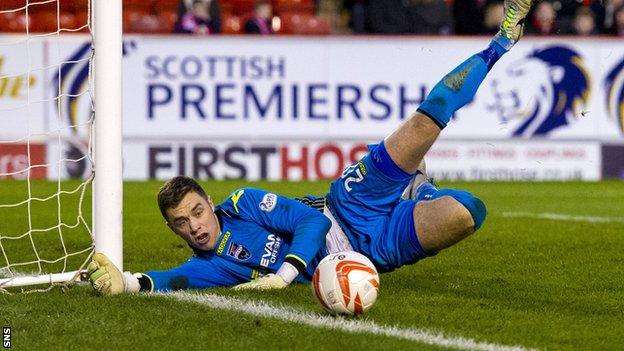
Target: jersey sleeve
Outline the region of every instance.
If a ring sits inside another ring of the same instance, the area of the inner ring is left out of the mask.
[[[153,291],[166,291],[188,289],[200,289],[216,287],[232,286],[249,280],[250,272],[245,272],[246,267],[221,264],[215,260],[210,260],[195,256],[193,256],[185,263],[177,267],[164,271],[149,271],[142,273],[150,279]]]
[[[303,270],[298,271],[302,273],[325,243],[326,235],[332,223],[321,213],[295,200],[258,189],[244,188],[234,192],[226,202],[230,204],[233,211],[244,219],[253,221],[283,237],[291,236],[292,240],[289,251],[286,256],[286,260],[294,260],[302,265],[295,264],[296,267],[302,266]]]

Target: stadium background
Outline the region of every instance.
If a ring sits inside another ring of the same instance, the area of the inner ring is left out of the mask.
[[[244,22],[253,15],[254,1],[221,1],[219,24],[223,35],[136,35],[132,32],[172,32],[179,10],[177,1],[125,1],[124,6],[124,27],[128,33],[124,40],[124,179],[164,179],[180,173],[203,179],[300,180],[330,179],[339,175],[343,167],[363,154],[366,144],[379,141],[411,114],[443,73],[486,45],[486,37],[462,36],[292,36],[291,17],[313,18],[324,23],[322,34],[347,31],[336,2],[274,1],[273,36],[225,35],[233,31],[231,18]],[[624,177],[622,161],[624,129],[624,45],[619,39],[606,36],[527,37],[495,67],[480,89],[475,100],[457,114],[427,157],[432,175],[444,179],[473,180],[593,180]],[[21,135],[29,122],[32,131],[44,133],[57,128],[83,123],[90,117],[90,96],[77,94],[87,87],[89,46],[88,36],[65,34],[45,37],[2,53],[3,97],[11,123],[3,128],[3,135]],[[76,26],[85,13],[85,1],[62,1],[58,10],[55,3],[29,5],[29,31],[38,32],[55,31],[57,10],[62,28]],[[59,152],[75,156],[84,153],[88,128],[69,128],[62,146],[55,140],[33,145],[32,157],[35,164]],[[76,178],[89,174],[87,162],[65,164],[60,171],[52,164],[47,168],[36,168],[33,178]],[[2,145],[1,173],[17,172],[25,167],[26,144]],[[5,13],[2,31],[19,33],[25,11]],[[56,61],[67,61],[62,70],[36,69],[26,78],[28,51],[32,57],[31,67],[48,67]],[[28,87],[31,101],[28,112],[36,118],[19,119]],[[576,3],[576,14],[596,6],[592,2]],[[554,6],[571,13],[566,1]],[[70,96],[56,106],[55,95]],[[455,26],[459,32],[462,17],[456,18]],[[488,2],[486,9],[495,8],[496,2]],[[567,15],[560,23],[574,22]],[[18,6],[9,1],[3,7]]]
[[[213,349],[433,349],[479,349],[461,342],[447,344],[455,336],[487,343],[482,349],[505,349],[506,345],[518,345],[517,349],[618,349],[624,344],[622,324],[622,181],[624,177],[623,88],[624,45],[600,15],[600,2],[556,1],[558,19],[549,36],[529,36],[500,61],[471,104],[457,114],[427,157],[430,172],[446,186],[469,190],[485,200],[491,214],[479,234],[435,257],[383,276],[379,302],[360,322],[443,333],[448,338],[422,337],[418,343],[367,333],[315,328],[217,305],[193,304],[145,295],[98,298],[88,286],[55,289],[45,294],[0,294],[0,323],[13,328],[13,346],[18,349],[145,349],[170,345],[204,350],[208,338]],[[171,33],[178,17],[178,1],[124,1],[124,266],[131,271],[169,268],[187,259],[191,251],[166,230],[153,198],[163,179],[180,173],[198,177],[218,202],[246,183],[291,196],[325,192],[329,179],[364,152],[366,143],[376,142],[408,116],[443,73],[487,44],[489,29],[460,22],[472,10],[480,10],[484,22],[488,1],[450,1],[446,11],[455,14],[454,22],[439,23],[433,33],[410,27],[383,37],[364,25],[365,36],[351,33],[346,11],[366,2],[332,1],[273,1],[275,36],[239,36],[254,7],[251,1],[221,0],[221,34],[198,36]],[[62,130],[63,138],[30,140],[30,165],[49,164],[31,169],[28,185],[24,180],[28,164],[27,143],[0,144],[0,174],[12,173],[0,182],[2,204],[21,203],[28,195],[45,197],[78,184],[74,179],[89,175],[88,162],[56,162],[58,155],[77,160],[87,151],[87,133],[85,125],[91,105],[87,94],[89,35],[67,33],[38,37],[36,33],[54,33],[58,28],[56,2],[30,2],[29,45],[0,46],[0,97],[3,140],[32,133]],[[73,221],[78,195],[53,197],[26,210],[3,209],[0,213],[0,232],[11,234]],[[218,289],[205,294],[290,308],[320,314],[308,287],[297,285],[283,291],[259,294]],[[1,38],[11,41],[26,32],[25,9],[0,14]],[[61,1],[61,28],[78,28],[86,19],[85,1]],[[575,14],[593,10],[598,36],[569,36]],[[63,255],[55,231],[33,236],[42,258]],[[63,231],[67,246],[90,245],[82,227]],[[33,257],[30,240],[8,254],[7,263]],[[25,1],[0,1],[3,9],[19,9]],[[42,266],[53,273],[64,268],[62,262]],[[83,211],[90,223],[90,197],[85,198]],[[66,61],[60,73],[55,62]],[[606,12],[615,17],[617,6]],[[404,4],[441,3],[413,1]]]

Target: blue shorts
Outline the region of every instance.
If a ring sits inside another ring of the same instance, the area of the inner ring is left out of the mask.
[[[369,146],[369,153],[358,162],[345,169],[342,176],[331,184],[327,199],[327,205],[349,239],[355,251],[361,252],[371,259],[380,272],[391,271],[401,266],[414,263],[427,256],[419,243],[414,226],[413,211],[416,202],[412,200],[400,200],[401,196],[412,176],[402,170],[394,163],[382,143]]]

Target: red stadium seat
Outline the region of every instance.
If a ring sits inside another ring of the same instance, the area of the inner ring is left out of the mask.
[[[152,15],[143,16],[129,23],[128,30],[133,33],[143,33],[147,34],[162,33],[167,33],[167,24],[162,21],[158,16]]]
[[[49,33],[55,32],[61,28],[68,29],[72,29],[76,28],[75,17],[72,13],[63,13],[58,16],[58,19],[56,12],[38,12],[30,15],[30,24],[29,22],[31,32]]]
[[[306,14],[313,15],[315,12],[314,4],[312,0],[276,0],[274,3],[274,12],[280,15],[287,13],[291,13]]]
[[[177,13],[176,11],[172,11],[166,10],[168,11],[159,11],[158,16],[163,26],[163,31],[168,33],[172,33],[174,30],[175,22],[176,24],[178,18]]]
[[[238,34],[242,33],[244,29],[243,24],[240,17],[231,15],[222,16],[222,30],[223,34]]]
[[[79,28],[81,24],[76,23],[76,16],[72,13],[61,13],[59,17],[60,24],[60,28],[62,29],[71,30]]]
[[[326,18],[318,17],[314,16],[307,19],[304,27],[305,31],[300,34],[315,35],[327,35],[331,34],[331,31],[329,22]]]
[[[299,26],[302,21],[302,15],[297,13],[287,13],[279,16],[281,21],[281,25],[278,34],[292,34],[292,30],[294,26]]]
[[[220,10],[221,16],[233,15],[234,13],[234,7],[232,3],[226,2],[220,2],[219,7],[220,5]]]
[[[226,7],[231,6],[232,13],[239,16],[247,14],[253,11],[254,6],[257,0],[231,0],[220,3],[222,9],[226,3]]]
[[[79,11],[86,11],[88,7],[88,4],[89,0],[57,0],[59,4],[62,13],[75,13]]]
[[[13,10],[25,7],[27,2],[26,0],[4,0],[0,1],[0,11],[11,10]],[[0,24],[3,25],[5,24]]]
[[[88,14],[88,13],[85,8],[85,10],[80,10],[75,13],[75,28],[79,28],[85,26],[89,23]],[[81,32],[88,32],[88,27],[86,27],[81,30]]]
[[[138,11],[147,12],[151,14],[152,13],[154,8],[154,4],[153,0],[123,0],[123,12],[130,11]]]
[[[304,7],[308,5],[314,5],[314,1],[312,0],[274,0],[274,6],[290,6],[295,8],[298,7]]]
[[[43,2],[29,1],[28,12],[29,14],[33,14],[46,13],[55,14],[59,11],[60,7],[60,2],[56,1],[48,2]]]
[[[9,32],[26,33],[26,16],[23,10],[20,12],[14,12],[4,13],[0,14],[0,31],[5,32]]]
[[[124,10],[123,13],[123,30],[125,31],[129,31],[130,29],[131,24],[138,22],[142,18],[148,16],[150,16],[150,12],[145,10],[131,9],[133,10]]]
[[[62,13],[74,13],[80,11],[86,11],[88,6],[89,0],[58,0],[49,2],[40,0],[36,1],[30,0],[0,0],[0,11],[13,10],[23,8],[28,4],[28,13],[31,14],[44,12],[57,13],[59,8]]]
[[[90,0],[73,0],[73,8],[74,6],[73,12],[77,13],[82,12],[87,12],[87,11],[89,7]]]
[[[177,14],[179,4],[181,0],[155,0],[154,2],[154,6],[155,10],[157,13],[168,12],[173,12]]]
[[[314,35],[326,35],[330,34],[330,27],[329,22],[327,19],[306,14],[289,14],[282,16],[282,27],[278,34]]]

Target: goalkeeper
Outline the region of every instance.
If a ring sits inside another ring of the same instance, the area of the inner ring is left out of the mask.
[[[486,216],[485,205],[470,193],[451,189],[438,189],[426,180],[423,158],[454,112],[472,100],[479,86],[497,60],[519,40],[523,33],[524,21],[531,5],[531,0],[505,0],[505,20],[487,48],[469,58],[444,77],[432,90],[415,114],[380,143],[369,147],[369,153],[357,163],[347,168],[341,177],[333,182],[326,198],[305,198],[298,201],[252,188],[238,189],[218,207],[195,181],[186,177],[174,177],[158,193],[159,208],[169,228],[188,243],[195,253],[186,263],[166,271],[150,271],[134,274],[119,271],[102,253],[96,253],[88,268],[92,285],[100,294],[111,295],[124,292],[157,291],[224,286],[235,286],[241,289],[263,289],[282,288],[295,281],[308,281],[320,259],[329,253],[345,250],[357,251],[369,257],[380,272],[386,272],[435,254],[467,237],[481,226]]]

